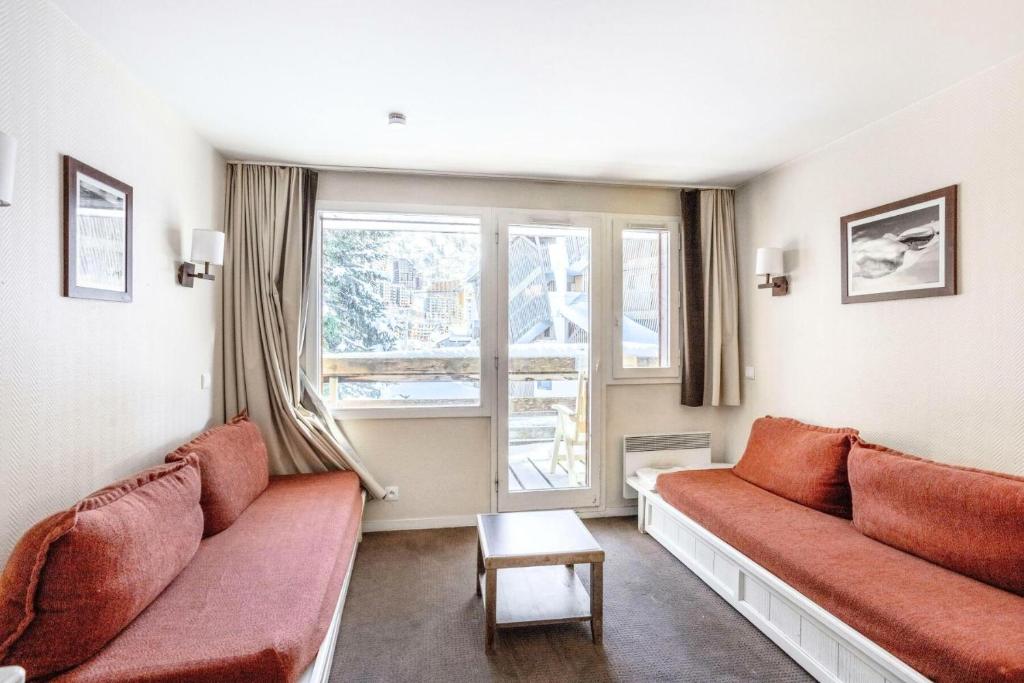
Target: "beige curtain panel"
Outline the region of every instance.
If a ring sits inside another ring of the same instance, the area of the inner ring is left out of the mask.
[[[225,418],[245,410],[261,428],[267,443],[271,472],[278,474],[342,470],[356,471],[370,495],[381,499],[385,491],[370,474],[320,398],[313,381],[306,377],[301,363],[314,244],[317,173],[306,169],[248,164],[228,164],[225,210],[225,256],[222,293],[223,332],[222,359]]]
[[[704,320],[706,352],[705,369],[705,402],[713,406],[740,406],[739,350],[738,341],[738,276],[734,208],[734,192],[730,190],[702,190],[700,196],[700,216],[702,245],[705,310]]]
[[[683,368],[682,403],[688,406],[740,406],[739,348],[738,341],[738,277],[734,209],[734,192],[730,190],[684,190],[681,195],[682,211],[682,245],[681,282],[683,316],[681,323]]]

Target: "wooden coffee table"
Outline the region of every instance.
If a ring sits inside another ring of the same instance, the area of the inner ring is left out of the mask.
[[[486,646],[489,653],[494,650],[496,629],[571,622],[590,621],[593,643],[600,644],[602,640],[603,612],[603,572],[604,552],[573,511],[557,511],[478,514],[477,595],[482,595],[486,616]],[[575,564],[590,564],[590,596],[575,572]]]

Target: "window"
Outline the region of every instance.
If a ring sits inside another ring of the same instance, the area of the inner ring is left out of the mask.
[[[673,247],[675,226],[671,224],[652,224],[616,221],[615,238],[615,317],[613,378],[675,377],[679,371],[675,347],[678,335],[673,328],[678,301]]]
[[[429,408],[472,407],[481,405],[481,220],[479,216],[372,213],[323,211],[321,215],[321,370],[323,398],[331,408]]]

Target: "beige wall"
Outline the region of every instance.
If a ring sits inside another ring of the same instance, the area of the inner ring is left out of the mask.
[[[867,438],[934,459],[1024,474],[1024,456],[1019,445],[1024,437],[1024,162],[1024,58],[1014,59],[870,126],[818,152],[756,179],[738,192],[743,363],[756,366],[756,381],[746,382],[744,406],[729,416],[728,451],[733,460],[741,453],[751,419],[765,413],[788,415],[823,424],[857,426]],[[952,184],[960,184],[959,261],[960,295],[953,297],[840,305],[840,216]],[[784,246],[791,283],[790,296],[777,299],[755,289],[753,257],[756,246]]]
[[[322,172],[319,177],[318,199],[326,201],[344,201],[539,209],[661,215],[679,215],[678,191],[670,189],[575,183],[440,176],[373,173]]]
[[[1024,60],[1004,64],[750,183],[738,192],[743,364],[756,367],[757,380],[745,383],[744,407],[729,410],[689,409],[679,406],[677,385],[612,385],[605,388],[604,479],[606,509],[621,508],[620,436],[630,432],[712,429],[717,457],[738,458],[752,419],[764,412],[862,428],[866,437],[935,458],[1021,473],[1024,465],[1016,445],[1021,435],[1020,396],[1024,395],[1024,353],[1019,352],[1024,294]],[[206,426],[213,416],[212,393],[199,390],[199,373],[212,370],[217,287],[179,288],[174,281],[175,262],[184,253],[182,235],[193,227],[220,227],[224,161],[158,100],[139,87],[48,3],[0,0],[0,128],[21,141],[15,207],[0,210],[0,253],[3,257],[0,397],[0,557],[30,523],[117,477],[159,461],[166,450]],[[960,296],[844,306],[839,303],[839,216],[952,183],[961,184]],[[353,420],[345,428],[381,482],[401,486],[401,501],[370,504],[370,522],[458,519],[489,509],[492,448],[489,418]],[[60,154],[69,153],[124,180],[135,187],[135,300],[130,305],[74,300],[60,297]],[[321,199],[676,215],[679,199],[675,190],[543,182],[357,173],[321,173]],[[792,284],[790,296],[777,299],[755,289],[753,250],[760,245],[784,245]]]
[[[36,0],[0,0],[0,129],[19,139],[14,207],[0,209],[0,313],[0,558],[6,557],[17,538],[29,525],[114,479],[161,460],[169,449],[205,427],[213,415],[211,393],[200,389],[200,372],[212,372],[216,289],[207,282],[188,290],[175,284],[175,268],[182,252],[182,232],[197,227],[221,227],[224,161],[159,101],[143,90],[49,3]],[[61,224],[61,155],[67,153],[134,186],[134,301],[128,304],[70,299],[60,296],[62,251]]]
[[[490,508],[492,448],[490,418],[455,418],[451,419],[351,420],[344,427],[367,464],[384,485],[399,485],[402,497],[396,502],[370,502],[366,516],[372,524],[413,520],[430,520],[434,523],[450,523]],[[395,175],[389,174],[321,172],[319,200],[542,209],[673,216],[679,213],[677,190],[531,181]],[[635,506],[635,502],[621,499],[621,436],[627,433],[716,428],[718,423],[713,411],[681,407],[678,384],[664,385],[612,385],[606,391],[604,450],[605,509]]]

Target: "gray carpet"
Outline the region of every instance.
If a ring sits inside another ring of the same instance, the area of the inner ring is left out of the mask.
[[[489,657],[484,652],[483,610],[474,590],[476,530],[471,528],[376,533],[366,534],[360,547],[341,626],[331,681],[486,681],[490,680],[567,681],[811,681],[804,671],[653,539],[637,532],[635,518],[589,519],[586,524],[606,552],[604,648],[592,646],[588,624],[499,630],[497,653]],[[587,569],[577,568],[586,583]]]

